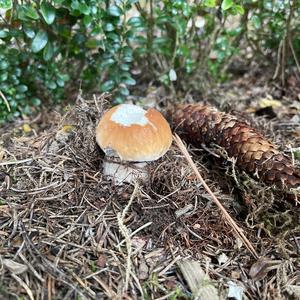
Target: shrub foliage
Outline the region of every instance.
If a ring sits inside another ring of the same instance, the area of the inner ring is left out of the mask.
[[[291,50],[285,52],[287,62],[295,60],[300,48],[298,20],[300,5],[297,1],[207,0],[192,1],[176,0],[114,0],[68,0],[34,1],[0,0],[1,17],[0,22],[0,120],[10,120],[22,114],[28,114],[39,106],[42,101],[61,101],[80,89],[91,92],[112,92],[115,103],[122,102],[129,95],[131,87],[135,85],[137,80],[155,81],[170,87],[184,89],[190,88],[201,89],[201,81],[205,78],[220,80],[226,78],[226,67],[234,55],[242,55],[244,49],[252,48],[251,52],[255,57],[266,58],[272,63],[276,62],[278,51],[283,53],[283,46]]]

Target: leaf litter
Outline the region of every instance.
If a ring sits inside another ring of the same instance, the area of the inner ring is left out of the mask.
[[[192,299],[193,291],[182,268],[184,264],[197,266],[199,274],[206,274],[210,285],[216,289],[220,300],[234,294],[237,299],[243,293],[244,299],[295,299],[299,296],[300,270],[299,256],[300,248],[299,211],[294,202],[286,200],[280,193],[258,183],[237,170],[232,162],[222,162],[212,154],[219,149],[195,149],[189,145],[188,150],[206,183],[253,245],[261,259],[255,259],[241,243],[219,211],[175,144],[164,157],[150,165],[151,177],[147,184],[140,183],[137,188],[130,185],[116,186],[102,176],[101,167],[104,156],[96,144],[94,136],[95,126],[110,102],[102,95],[87,101],[79,97],[75,106],[69,108],[65,114],[51,113],[29,124],[31,132],[23,132],[22,125],[1,130],[0,151],[1,155],[0,170],[0,263],[0,295],[6,299],[45,299],[139,299]],[[272,120],[272,126],[263,126],[268,137],[275,138],[274,128],[277,127],[275,141],[282,145],[290,142],[296,148],[300,144],[294,138],[295,125],[281,125],[289,122],[280,117],[280,121]],[[259,129],[265,119],[249,118]],[[228,91],[225,87],[224,92],[229,100]],[[288,135],[282,134],[289,127]],[[247,95],[241,91],[241,97]]]

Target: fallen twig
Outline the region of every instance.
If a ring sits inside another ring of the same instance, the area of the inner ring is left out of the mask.
[[[8,112],[11,112],[11,109],[9,104],[8,101],[5,96],[0,89],[0,95],[4,101],[5,104],[7,108]]]
[[[132,264],[131,260],[132,248],[132,243],[130,238],[130,234],[128,229],[124,224],[124,220],[129,209],[138,191],[139,187],[138,180],[135,185],[134,190],[132,194],[128,203],[122,212],[117,214],[119,229],[124,237],[126,242],[127,252],[127,261],[126,272],[125,283],[124,292],[128,290],[130,273],[131,275],[132,271]]]

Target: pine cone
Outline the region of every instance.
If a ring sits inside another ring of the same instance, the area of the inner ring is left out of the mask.
[[[295,188],[300,187],[300,172],[295,169],[290,159],[279,151],[276,148],[272,143],[267,140],[259,133],[244,122],[238,120],[237,117],[219,111],[212,107],[198,104],[192,105],[179,105],[168,111],[168,118],[172,126],[181,137],[187,142],[199,147],[203,144],[207,145],[214,143],[224,148],[227,152],[228,156],[236,159],[236,165],[253,177],[263,181],[267,184],[276,186],[282,188]]]

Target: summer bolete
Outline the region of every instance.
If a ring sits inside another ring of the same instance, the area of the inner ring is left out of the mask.
[[[144,180],[148,178],[147,163],[158,159],[166,153],[170,146],[172,141],[172,135],[170,127],[168,123],[159,111],[152,108],[147,111],[138,106],[130,104],[121,104],[112,108],[105,112],[96,129],[96,140],[101,149],[105,152],[106,156],[103,167],[103,174],[113,179],[116,184],[127,182],[131,182],[136,178],[140,178]]]

